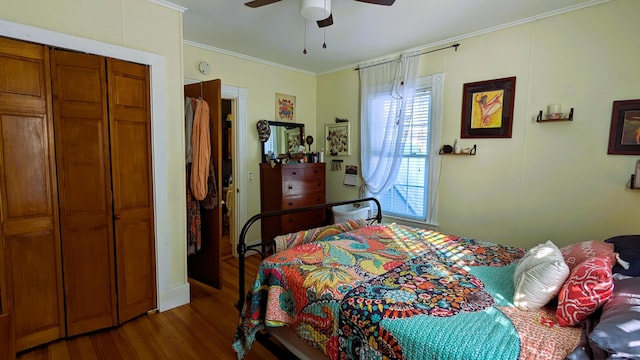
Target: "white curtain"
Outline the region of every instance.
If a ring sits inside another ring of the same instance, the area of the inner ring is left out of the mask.
[[[426,223],[432,225],[437,226],[437,197],[439,185],[441,157],[438,155],[440,144],[440,137],[442,125],[443,92],[444,74],[436,74],[431,76],[432,108],[429,130],[429,159],[428,182],[427,205],[427,216]]]
[[[381,64],[361,65],[359,72],[360,77],[361,125],[361,154],[363,185],[359,192],[361,196],[374,196],[384,193],[392,187],[396,179],[401,162],[404,149],[404,117],[407,109],[412,109],[417,79],[418,56],[403,54],[398,60]]]

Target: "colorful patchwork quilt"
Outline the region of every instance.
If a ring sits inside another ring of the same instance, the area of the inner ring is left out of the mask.
[[[553,309],[544,308],[538,311],[520,311],[513,306],[513,273],[516,262],[525,254],[522,249],[393,224],[381,224],[356,229],[292,247],[275,254],[262,262],[247,297],[233,345],[241,360],[252,346],[257,332],[268,326],[289,326],[307,343],[323,352],[329,359],[461,359],[563,359],[580,341],[580,328],[558,327]]]

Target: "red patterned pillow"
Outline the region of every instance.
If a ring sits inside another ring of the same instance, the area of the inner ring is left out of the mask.
[[[572,270],[568,278],[563,285],[559,293],[556,314],[560,326],[572,326],[587,318],[593,313],[612,296],[613,287],[612,272],[612,263],[609,257],[595,256],[581,263]]]
[[[592,240],[573,244],[564,247],[560,249],[564,259],[570,269],[572,269],[584,261],[595,256],[608,257],[612,260],[611,265],[615,264],[616,260],[616,256],[613,244],[608,243],[596,240]]]

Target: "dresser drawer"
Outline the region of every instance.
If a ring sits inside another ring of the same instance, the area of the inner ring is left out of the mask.
[[[314,210],[291,214],[283,215],[281,219],[282,223],[282,233],[286,234],[324,225],[326,219],[325,215],[326,213],[324,209],[317,209],[319,210]]]
[[[311,178],[289,179],[284,179],[282,186],[283,186],[282,193],[283,197],[287,197],[296,195],[300,195],[318,192],[325,192],[325,181],[324,177],[320,178]]]
[[[320,167],[316,166],[308,168],[305,169],[305,177],[308,178],[318,178],[320,177],[324,179],[325,177],[325,173],[324,162],[322,167]]]
[[[305,170],[304,168],[294,167],[288,167],[284,166],[282,170],[282,176],[283,180],[294,180],[301,179],[305,178]]]
[[[283,198],[282,203],[282,209],[287,209],[296,208],[314,205],[321,204],[325,202],[325,192],[317,192],[303,195],[289,196]]]
[[[282,170],[282,176],[283,180],[293,180],[305,178],[314,178],[325,177],[325,167],[313,166],[303,168],[299,167],[289,167],[285,166]],[[313,165],[312,163],[308,165]],[[322,165],[324,166],[324,162]]]

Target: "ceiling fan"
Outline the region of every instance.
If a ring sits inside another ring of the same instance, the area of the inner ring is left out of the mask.
[[[321,28],[329,26],[333,24],[333,20],[331,10],[331,0],[301,0],[301,13],[306,19],[316,21],[319,28]],[[267,5],[281,1],[282,0],[255,0],[244,3],[247,7],[255,8]],[[354,0],[361,2],[378,5],[391,6],[396,0]]]

